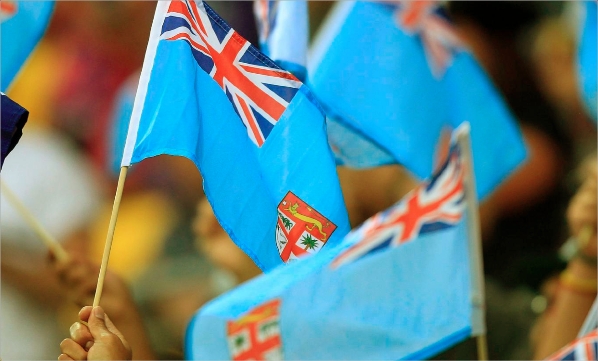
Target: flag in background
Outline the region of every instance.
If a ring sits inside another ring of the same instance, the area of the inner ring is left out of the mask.
[[[371,218],[359,228],[351,232],[339,246],[325,250],[317,256],[275,270],[250,281],[210,302],[197,313],[188,327],[185,346],[187,358],[197,360],[231,359],[236,360],[261,359],[426,359],[474,334],[472,320],[471,285],[467,231],[465,219],[466,206],[463,182],[464,172],[460,149],[456,144],[451,150],[448,160],[431,179],[423,183],[395,205]]]
[[[307,2],[303,0],[254,0],[254,9],[260,40],[261,50],[278,64],[289,70],[303,81],[307,75],[306,67],[308,44],[308,19]],[[358,168],[395,163],[394,157],[359,132],[352,129],[346,123],[337,121],[329,113],[326,118],[328,139],[331,146],[338,165],[346,165]]]
[[[354,162],[350,159],[343,159],[346,165],[357,167],[387,164],[390,155],[421,179],[431,173],[436,144],[444,127],[455,128],[464,121],[470,122],[478,196],[483,198],[518,165],[524,160],[526,151],[514,119],[501,97],[469,52],[464,49],[441,9],[433,2],[414,1],[383,3],[342,1],[338,3],[319,33],[310,53],[308,72],[310,86],[323,105],[328,116],[362,134],[370,153],[379,155],[379,159],[372,157]],[[356,145],[341,143],[344,134],[331,135],[332,148],[346,154],[360,154]],[[342,149],[353,146],[352,150]]]
[[[206,4],[200,1],[171,1],[158,4],[134,105],[122,162],[123,167],[160,154],[184,156],[192,160],[200,170],[204,181],[204,190],[218,220],[237,245],[242,249],[265,271],[303,256],[337,244],[350,229],[333,157],[326,139],[324,117],[309,91],[296,77],[276,65],[232,29]]]
[[[54,6],[54,1],[19,1],[3,0],[0,3],[0,31],[1,35],[0,44],[1,49],[0,53],[1,73],[1,90],[6,91],[8,87],[28,57],[43,35],[49,22]]]
[[[308,35],[308,15],[307,2],[303,0],[254,0],[254,12],[256,19],[260,42],[261,51],[283,68],[289,71],[302,81],[305,81],[306,70]]]
[[[583,100],[589,113],[594,121],[598,121],[598,99],[597,95],[598,81],[598,74],[597,35],[598,29],[597,14],[598,10],[596,0],[592,1],[583,1],[579,3],[584,9],[583,13],[584,20],[580,22],[581,26],[580,33],[578,56],[578,69],[580,88],[581,86]]]

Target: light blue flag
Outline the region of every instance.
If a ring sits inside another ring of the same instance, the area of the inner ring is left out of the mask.
[[[188,326],[185,344],[186,358],[196,360],[376,360],[407,359],[416,360],[428,358],[481,331],[473,320],[474,309],[471,300],[473,286],[470,268],[463,173],[459,147],[453,146],[449,159],[433,178],[423,183],[394,206],[370,219],[359,228],[351,232],[339,246],[325,250],[317,256],[273,271],[248,282],[208,303],[194,317]]]
[[[369,167],[388,163],[390,156],[421,179],[430,173],[433,167],[435,147],[445,126],[454,129],[465,120],[471,124],[475,172],[479,198],[484,197],[525,159],[526,151],[515,120],[498,92],[470,53],[465,50],[440,8],[433,2],[406,1],[389,3],[359,2],[342,1],[337,4],[316,38],[308,60],[309,84],[324,107],[327,116],[349,126],[345,133],[339,128],[338,133],[330,135],[333,148],[345,154],[360,154],[358,145],[344,141],[351,130],[361,133],[370,154],[378,153],[379,157],[373,156],[356,160],[345,157],[344,164],[355,167]]]
[[[248,254],[262,270],[268,271],[277,266],[337,244],[350,229],[332,154],[326,139],[324,116],[314,101],[310,92],[295,76],[279,67],[234,31],[205,2],[187,1],[162,1],[158,4],[134,105],[122,162],[122,167],[161,154],[184,156],[193,161],[201,172],[204,182],[204,190],[218,220],[236,244]]]
[[[1,87],[1,91],[6,91],[8,87],[28,57],[43,35],[49,22],[54,6],[54,1],[19,1],[3,0],[0,4],[0,41]]]
[[[306,72],[307,50],[309,31],[307,2],[303,0],[254,0],[254,13],[256,18],[261,51],[282,67],[297,76],[301,81],[305,80]]]
[[[578,67],[579,81],[582,92],[583,100],[589,113],[594,121],[598,122],[598,110],[597,106],[598,102],[597,92],[598,84],[598,75],[597,34],[598,30],[597,13],[597,1],[582,1],[580,3],[583,8],[583,13],[584,19],[581,23],[578,58]]]

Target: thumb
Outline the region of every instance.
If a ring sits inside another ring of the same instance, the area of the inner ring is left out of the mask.
[[[95,306],[92,311],[88,321],[90,331],[95,341],[103,340],[108,341],[109,339],[113,339],[118,338],[122,344],[126,347],[128,347],[128,343],[120,331],[117,329],[108,316],[100,306]]]
[[[103,309],[99,305],[93,308],[88,321],[89,328],[94,340],[98,340],[111,335],[112,333],[108,328],[106,324],[106,316]]]

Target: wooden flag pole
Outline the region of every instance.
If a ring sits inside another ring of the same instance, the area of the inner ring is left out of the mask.
[[[484,361],[488,360],[488,350],[486,334],[484,333],[485,334],[481,334],[476,337],[476,342],[478,354],[478,359]]]
[[[105,276],[109,259],[110,252],[115,229],[118,212],[122,196],[128,166],[122,166],[120,172],[113,207],[106,239],[97,285],[92,307],[98,307],[101,296]]]
[[[485,291],[481,237],[481,233],[475,179],[473,169],[473,162],[470,138],[470,127],[468,122],[464,122],[456,131],[457,142],[460,144],[465,166],[465,191],[467,210],[467,224],[469,237],[470,261],[472,289],[472,302],[473,306],[472,319],[472,335],[476,337],[478,356],[478,360],[488,360],[488,349],[486,335],[485,308]]]
[[[31,212],[19,199],[6,184],[3,180],[0,183],[1,189],[7,199],[15,208],[19,212],[26,222],[40,238],[44,244],[48,247],[55,256],[58,262],[66,262],[69,257],[67,253],[57,240],[47,231]]]

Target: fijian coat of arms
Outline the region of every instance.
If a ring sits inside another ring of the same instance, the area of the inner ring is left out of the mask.
[[[278,205],[278,217],[276,227],[276,244],[282,260],[286,263],[301,257],[307,254],[317,253],[325,244],[337,227],[337,226],[312,207],[291,192],[289,191]]]
[[[274,299],[263,304],[251,310],[237,320],[227,322],[227,335],[229,348],[232,360],[283,360],[279,323],[279,317],[280,299]]]

